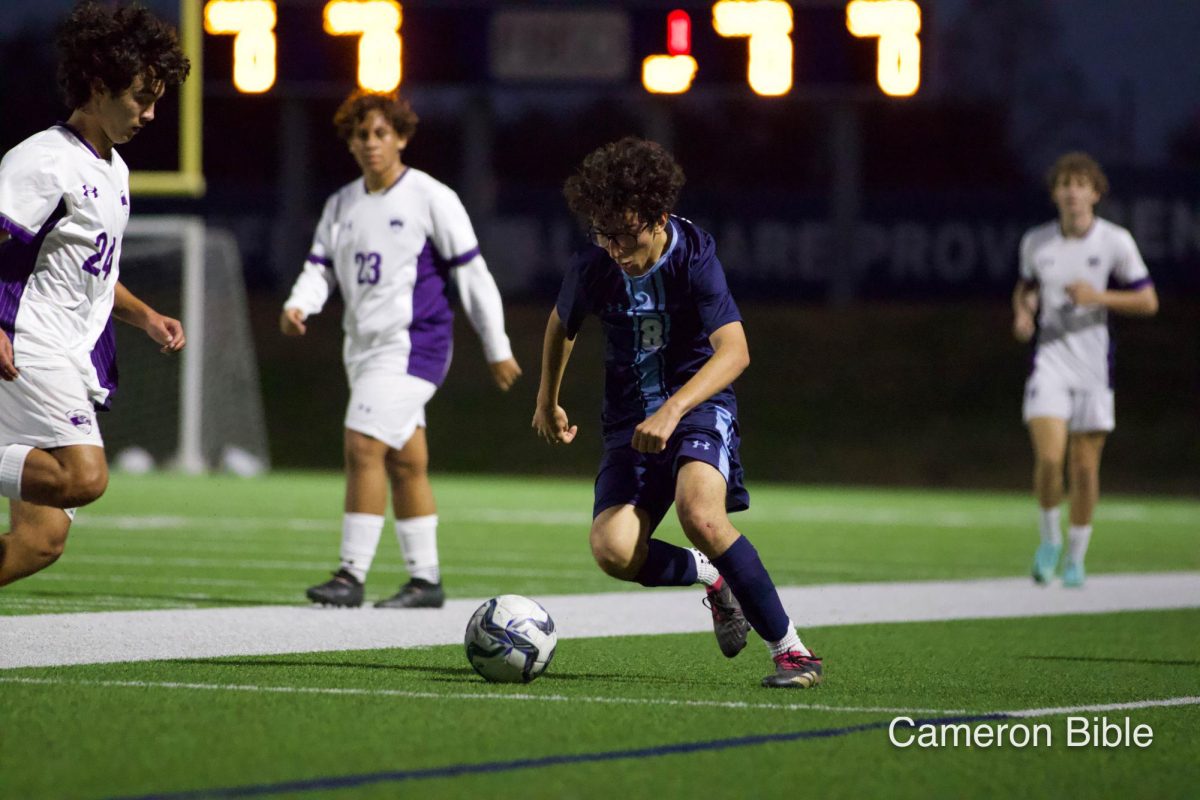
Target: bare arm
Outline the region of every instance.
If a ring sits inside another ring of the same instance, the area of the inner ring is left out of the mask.
[[[1089,284],[1081,281],[1069,285],[1065,291],[1075,305],[1100,305],[1117,313],[1132,316],[1154,316],[1158,309],[1158,299],[1154,286],[1149,284],[1136,289],[1114,289],[1099,291]]]
[[[1036,284],[1030,281],[1018,280],[1014,288],[1012,296],[1013,322],[1013,335],[1020,343],[1029,341],[1035,330],[1035,321],[1034,317],[1038,308],[1038,289]]]
[[[577,425],[569,425],[568,416],[559,404],[559,394],[565,370],[575,342],[569,338],[565,327],[554,308],[551,313],[545,330],[540,384],[532,426],[541,438],[550,443],[569,443],[574,439],[578,429]]]
[[[636,451],[657,453],[663,451],[669,438],[684,415],[701,403],[729,385],[741,375],[750,363],[748,347],[743,325],[739,322],[731,322],[714,331],[710,338],[714,353],[695,375],[689,380],[652,415],[636,427],[631,444]]]
[[[122,284],[118,281],[116,285],[113,314],[117,319],[145,331],[157,344],[161,345],[161,352],[166,353],[178,352],[185,346],[186,340],[181,323],[177,320],[160,314],[138,298]]]

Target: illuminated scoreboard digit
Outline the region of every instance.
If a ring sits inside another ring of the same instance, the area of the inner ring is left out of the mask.
[[[401,4],[395,0],[332,0],[324,8],[324,30],[333,35],[359,35],[357,79],[359,86],[370,91],[389,92],[397,88],[401,80],[402,39],[399,33],[402,17]]]
[[[279,79],[287,83],[340,83],[355,79],[361,88],[387,93],[407,79],[423,84],[558,85],[624,83],[638,75],[646,92],[680,95],[700,87],[740,83],[764,98],[788,96],[798,86],[865,88],[868,84],[889,97],[913,96],[920,86],[922,10],[916,0],[723,0],[679,3],[677,8],[637,1],[582,8],[558,3],[486,3],[481,0],[403,4],[397,0],[332,0],[314,5],[286,5],[280,14],[275,0],[208,0],[204,8],[204,28],[211,37],[233,36],[228,78],[241,93],[269,92]],[[345,38],[358,39],[350,66],[350,48],[329,43]]]

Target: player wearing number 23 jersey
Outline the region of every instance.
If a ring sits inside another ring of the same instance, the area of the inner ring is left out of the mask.
[[[327,199],[306,263],[280,316],[284,335],[304,336],[307,318],[322,309],[334,286],[343,294],[344,361],[351,391],[345,417],[347,485],[340,567],[329,582],[308,589],[308,598],[324,605],[355,606],[363,602],[364,585],[381,536],[390,483],[396,531],[411,579],[396,595],[377,604],[387,608],[438,607],[444,602],[437,552],[437,514],[426,467],[425,408],[445,378],[451,359],[453,314],[448,295],[452,281],[468,317],[479,337],[496,387],[506,391],[521,373],[505,333],[501,297],[485,262],[468,216],[455,191],[426,173],[404,163],[402,156],[419,122],[408,102],[397,95],[356,92],[346,99],[333,120],[363,174]]]

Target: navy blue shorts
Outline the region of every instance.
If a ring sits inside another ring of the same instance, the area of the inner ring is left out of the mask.
[[[595,484],[593,519],[608,507],[631,504],[648,512],[652,531],[656,529],[674,501],[676,474],[686,460],[695,460],[710,464],[720,472],[727,482],[726,509],[731,513],[749,508],[749,494],[743,484],[744,476],[738,453],[740,441],[736,421],[725,409],[695,409],[684,417],[668,441],[667,447],[659,454],[640,453],[627,444],[607,449],[601,461]]]

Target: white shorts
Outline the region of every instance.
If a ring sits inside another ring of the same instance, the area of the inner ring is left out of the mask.
[[[352,379],[350,397],[345,418],[345,428],[373,437],[397,450],[403,448],[418,427],[425,427],[424,407],[437,391],[437,386],[429,381],[390,369],[368,369],[357,371]]]
[[[1111,432],[1115,427],[1115,406],[1113,390],[1107,387],[1080,388],[1071,386],[1060,378],[1041,370],[1036,370],[1026,382],[1023,406],[1023,419],[1026,424],[1033,418],[1047,417],[1067,420],[1068,431],[1074,433],[1097,432]]]
[[[71,365],[45,367],[21,366],[17,380],[0,382],[0,444],[23,444],[42,449],[79,445],[103,446],[98,420],[79,372]]]

